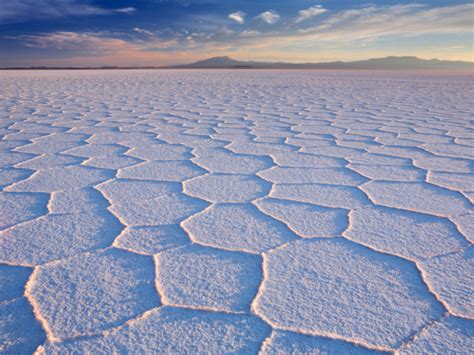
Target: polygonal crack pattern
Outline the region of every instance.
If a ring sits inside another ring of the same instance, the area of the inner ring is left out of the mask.
[[[474,268],[473,260],[474,180],[471,81],[457,77],[411,76],[398,72],[403,80],[391,80],[394,74],[323,74],[315,72],[221,72],[218,77],[204,72],[138,71],[52,72],[42,76],[11,71],[2,75],[0,124],[0,353],[64,352],[285,353],[366,353],[393,351],[404,353],[463,353],[472,348]]]

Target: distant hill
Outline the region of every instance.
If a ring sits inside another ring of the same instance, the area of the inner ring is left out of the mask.
[[[420,69],[443,70],[461,70],[474,72],[474,62],[450,61],[434,59],[428,60],[422,59],[412,56],[395,57],[395,56],[357,61],[345,62],[340,61],[316,63],[296,63],[274,62],[244,61],[235,60],[227,56],[218,56],[188,64],[161,67],[155,66],[129,67],[112,66],[92,67],[28,67],[0,68],[4,70],[12,69],[17,70],[57,70],[72,69],[76,70],[99,69],[240,69],[310,69],[347,69],[372,70],[376,69],[385,70],[415,70]]]
[[[457,69],[470,70],[474,69],[474,63],[470,62],[456,61],[448,61],[435,59],[427,60],[411,56],[378,58],[358,61],[345,62],[339,61],[334,62],[312,63],[296,63],[274,62],[242,61],[238,61],[227,56],[214,57],[189,64],[166,67],[169,68],[194,68],[198,69],[213,68],[220,69],[243,68],[250,68],[261,69],[265,68],[286,69],[382,69],[388,69],[392,70],[397,69],[401,70],[422,69],[442,69],[455,70]]]

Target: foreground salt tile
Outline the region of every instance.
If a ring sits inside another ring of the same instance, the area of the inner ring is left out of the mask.
[[[98,157],[94,157],[86,160],[82,165],[89,166],[98,168],[109,169],[120,169],[135,165],[143,162],[143,160],[123,155],[116,155],[114,156]]]
[[[98,169],[90,167],[78,166],[70,166],[66,167],[59,167],[42,170],[39,170],[28,179],[12,185],[8,187],[8,191],[43,192],[51,192],[72,189],[72,190],[97,184],[105,181],[113,177],[114,173],[110,170]]]
[[[0,353],[5,354],[31,354],[46,340],[46,336],[39,323],[35,317],[30,304],[23,298],[17,298],[12,300],[0,303]]]
[[[367,140],[366,141],[358,140],[360,139],[354,140],[345,140],[337,139],[336,142],[338,146],[345,147],[360,149],[369,150],[370,148],[380,146],[380,143]]]
[[[292,152],[296,150],[296,147],[293,147],[286,145],[270,143],[256,142],[238,141],[234,141],[234,142],[225,147],[236,153],[252,155],[261,156],[270,156],[274,153],[283,153],[283,154]]]
[[[449,172],[458,173],[470,173],[474,172],[474,163],[469,160],[451,158],[443,157],[427,157],[423,158],[415,159],[413,163],[415,166],[429,171]]]
[[[205,202],[181,193],[173,193],[173,194],[161,196],[156,198],[142,201],[140,200],[131,200],[123,201],[119,204],[114,204],[110,209],[122,222],[128,226],[142,226],[165,225],[178,223],[188,217],[204,209],[207,205]]]
[[[453,217],[451,219],[453,223],[455,223],[458,229],[465,237],[468,240],[472,243],[474,243],[474,211],[473,213],[469,213],[464,215]]]
[[[140,141],[149,138],[153,138],[154,134],[149,133],[145,132],[131,132],[123,131],[104,133],[97,133],[92,131],[93,136],[87,139],[87,142],[91,144],[109,144],[120,143],[130,141]],[[144,129],[149,128],[148,126]]]
[[[296,333],[276,330],[272,332],[272,336],[264,342],[260,353],[269,355],[278,354],[361,354],[380,354],[380,352],[371,350],[343,341],[326,337],[310,336]]]
[[[298,152],[294,152],[286,154],[272,154],[272,156],[277,165],[284,167],[295,167],[318,168],[343,167],[348,163],[344,159],[340,159],[336,158],[326,157]]]
[[[58,339],[98,333],[112,327],[118,326],[150,309],[160,305],[159,297],[154,286],[154,265],[151,257],[136,254],[116,249],[111,249],[106,251],[82,255],[48,264],[37,269],[33,275],[29,285],[28,296],[32,301],[36,312],[40,314],[52,338]]]
[[[373,147],[368,150],[369,153],[372,153],[397,157],[412,159],[416,159],[428,157],[433,156],[422,148],[416,147],[391,146],[390,146],[383,146]]]
[[[270,332],[269,327],[257,317],[249,315],[238,315],[215,312],[207,312],[163,307],[147,314],[143,317],[116,331],[109,332],[105,336],[58,343],[47,343],[44,347],[45,353],[80,352],[102,353],[113,352],[150,353],[192,353],[197,354],[206,353],[213,354],[240,353],[244,354],[257,353],[262,342]]]
[[[42,170],[59,166],[78,165],[84,160],[83,158],[65,155],[59,154],[45,154],[15,165],[15,167],[29,169],[38,170]]]
[[[204,169],[200,168],[188,161],[151,161],[125,168],[119,171],[116,177],[124,178],[165,181],[174,181],[178,182],[198,176],[202,175],[206,172]]]
[[[118,204],[125,203],[129,201],[145,200],[149,200],[178,192],[181,190],[181,186],[177,183],[146,180],[122,179],[113,179],[97,186],[97,189],[103,193],[112,204]]]
[[[254,176],[246,175],[209,174],[184,182],[184,192],[189,195],[203,199],[211,202],[232,203],[241,203],[250,201],[268,194],[271,188],[271,184]]]
[[[423,170],[408,166],[389,166],[379,165],[357,164],[349,164],[348,168],[372,180],[404,181],[424,181],[426,173]]]
[[[346,160],[353,164],[379,165],[386,166],[410,166],[412,163],[411,159],[405,158],[394,157],[381,154],[367,153],[363,153],[355,155],[346,158]]]
[[[25,285],[33,269],[25,267],[15,266],[0,264],[0,285],[2,285],[0,289],[0,302],[1,302],[23,296]]]
[[[37,157],[37,155],[17,152],[0,152],[0,163],[1,161],[3,166],[14,165],[27,161],[28,161],[36,157]]]
[[[24,153],[39,154],[55,154],[63,152],[73,148],[78,147],[85,144],[81,142],[71,141],[57,141],[51,137],[49,139],[22,146],[23,147],[16,148],[16,151]]]
[[[273,166],[272,160],[268,157],[254,156],[219,152],[218,154],[208,155],[200,155],[199,152],[192,152],[199,155],[195,158],[192,159],[196,164],[213,173],[249,174],[255,173]]]
[[[19,131],[14,133],[9,133],[7,132],[12,132],[7,130],[6,129],[6,133],[4,136],[3,140],[6,141],[12,140],[13,141],[22,141],[21,145],[27,144],[31,143],[30,140],[41,137],[45,135],[44,133],[23,132]],[[25,143],[22,142],[28,141]]]
[[[472,146],[460,145],[451,143],[449,144],[424,144],[423,147],[425,150],[429,152],[439,156],[459,158],[472,159],[474,158],[474,151]]]
[[[41,193],[18,193],[0,192],[0,229],[8,228],[16,224],[30,220],[45,214],[47,213],[48,195]]]
[[[447,189],[431,185],[427,183],[415,183],[397,182],[373,181],[362,186],[361,189],[377,204],[397,208],[446,217],[460,215],[467,213],[470,209],[466,199],[457,192],[451,191]]]
[[[87,144],[65,151],[64,150],[64,154],[88,158],[99,157],[105,157],[119,155],[129,150],[125,147],[117,144]]]
[[[152,255],[168,249],[179,247],[191,243],[185,232],[179,226],[173,225],[164,225],[162,226],[140,226],[127,228],[114,240],[114,246],[135,252]]]
[[[261,272],[261,257],[245,253],[222,250],[192,245],[185,247],[166,251],[156,256],[158,290],[162,295],[164,304],[225,311],[249,311],[252,300],[255,296],[262,277]]]
[[[364,150],[360,149],[344,147],[337,146],[325,146],[321,147],[315,146],[305,147],[301,149],[301,153],[302,152],[311,154],[325,157],[342,158],[346,159],[347,158],[356,155],[358,155],[364,152]]]
[[[474,319],[474,299],[473,295],[474,285],[474,248],[471,246],[464,251],[437,257],[425,261],[420,264],[425,276],[427,282],[440,299],[445,303],[452,314],[473,319]]]
[[[53,125],[43,125],[40,129],[40,125],[33,123],[41,132],[47,130],[51,132],[58,131],[50,135],[41,137],[34,140],[35,143],[48,144],[54,144],[54,142],[72,142],[76,143],[85,144],[83,141],[90,137],[86,134],[83,134],[71,132],[64,132],[65,128],[58,127],[54,128]]]
[[[456,173],[444,172],[429,172],[427,176],[427,181],[433,184],[453,190],[464,192],[470,192],[474,191],[474,181],[473,174]]]
[[[450,316],[435,322],[424,329],[409,342],[399,350],[399,354],[419,354],[423,353],[438,354],[463,354],[469,352],[469,349],[473,349],[474,345],[474,321]]]
[[[291,330],[361,342],[368,345],[387,349],[397,347],[421,327],[441,315],[444,310],[426,288],[417,270],[413,264],[402,259],[376,252],[342,239],[315,239],[293,242],[266,254],[264,264],[266,278],[253,305],[256,312],[275,327]]]
[[[269,217],[258,210],[254,205],[248,204],[218,204],[210,207],[200,213],[195,215],[183,222],[183,226],[188,232],[193,240],[201,244],[217,248],[258,253],[263,251],[280,245],[286,242],[297,238],[284,224]]]
[[[1,192],[2,188],[14,183],[28,178],[32,173],[32,171],[30,170],[14,168],[9,168],[1,169],[0,167],[0,190]]]
[[[353,208],[358,208],[372,204],[365,194],[356,187],[319,184],[276,184],[271,193],[271,197],[315,204],[328,207],[352,209]]]
[[[127,152],[127,155],[144,160],[153,161],[163,161],[184,160],[188,159],[192,156],[189,152],[190,149],[183,146],[184,145],[162,144],[156,144],[152,145],[143,147],[138,147],[134,148]]]
[[[122,226],[113,215],[104,210],[73,214],[47,215],[0,232],[0,242],[2,246],[0,250],[0,261],[22,265],[38,265],[50,261],[109,246],[120,231]]]
[[[96,210],[102,210],[108,208],[108,201],[104,198],[100,192],[93,188],[84,188],[82,189],[53,192],[48,207],[51,214],[57,214],[88,212]]]
[[[376,137],[376,142],[387,146],[393,146],[398,147],[402,146],[407,147],[417,147],[421,145],[421,142],[419,142],[411,140],[403,139],[395,137]]]
[[[256,205],[261,211],[270,216],[285,223],[298,235],[305,238],[320,237],[329,237],[339,235],[347,228],[347,211],[342,209],[329,208],[317,206],[310,204],[280,199],[270,198],[266,198],[257,201]]]
[[[344,168],[323,168],[319,169],[309,168],[295,168],[275,167],[257,174],[264,179],[275,183],[298,184],[311,183],[330,184],[342,186],[356,186],[367,181],[367,179],[348,169]]]
[[[452,142],[452,138],[439,134],[434,134],[412,133],[402,133],[398,135],[400,138],[405,139],[421,142],[432,143],[450,143]]]
[[[356,209],[350,213],[350,228],[343,234],[350,239],[378,250],[415,260],[424,259],[459,250],[468,244],[452,223],[445,219],[424,214],[381,207],[367,207],[360,209]]]

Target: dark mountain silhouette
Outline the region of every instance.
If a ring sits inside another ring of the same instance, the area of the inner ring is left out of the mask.
[[[342,61],[318,63],[295,63],[273,62],[243,61],[234,60],[226,55],[221,57],[214,57],[189,64],[173,66],[167,68],[227,68],[256,68],[295,69],[393,69],[402,69],[406,70],[415,69],[468,69],[472,70],[474,67],[474,63],[470,62],[454,61],[448,61],[435,59],[427,60],[409,56],[401,57],[395,57],[377,58],[359,61],[343,62]]]
[[[411,56],[398,57],[394,56],[389,57],[347,62],[337,61],[333,62],[313,63],[296,63],[274,62],[244,61],[235,60],[227,56],[218,56],[188,64],[159,67],[155,66],[129,67],[112,66],[92,67],[29,67],[1,68],[2,69],[13,69],[17,70],[28,69],[46,70],[59,69],[163,69],[237,69],[241,68],[245,69],[349,69],[372,70],[376,69],[385,70],[415,70],[419,69],[440,70],[457,70],[470,71],[474,73],[474,62],[452,61],[440,60],[436,59],[426,60]]]

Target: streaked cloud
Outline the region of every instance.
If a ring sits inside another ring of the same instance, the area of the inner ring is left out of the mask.
[[[26,46],[36,48],[53,48],[65,50],[66,49],[75,52],[82,52],[94,54],[115,52],[122,49],[130,49],[130,43],[121,39],[109,37],[99,33],[85,32],[81,33],[77,32],[57,31],[59,32],[37,34],[33,35],[20,35],[15,37],[23,41]]]
[[[295,19],[296,24],[301,22],[324,13],[328,11],[328,10],[324,8],[320,5],[318,5],[302,10],[298,11],[298,15]]]
[[[244,24],[245,20],[244,19],[246,14],[245,13],[241,11],[237,11],[237,12],[230,13],[228,16],[228,18],[240,24]]]
[[[260,35],[260,32],[255,30],[245,30],[240,33],[241,38],[242,37],[254,37]]]
[[[262,20],[268,24],[273,24],[277,22],[279,20],[280,16],[276,11],[272,10],[267,10],[256,17]]]
[[[137,10],[133,7],[127,7],[123,8],[109,9],[93,5],[89,3],[78,0],[5,0],[0,6],[0,23],[7,23],[22,22],[30,20],[41,19],[41,20],[59,18],[73,16],[84,16],[107,15],[118,13],[131,13]]]
[[[150,31],[137,27],[133,28],[133,32],[134,31],[138,33],[150,36],[154,36],[154,33]]]
[[[134,28],[133,31],[140,33],[144,32],[154,37],[146,41],[138,39],[126,39],[118,38],[118,34],[99,32],[85,32],[59,31],[51,33],[44,33],[32,35],[19,35],[14,38],[22,40],[27,47],[40,48],[47,48],[66,49],[72,52],[82,52],[91,54],[120,53],[131,51],[135,52],[144,51],[169,49],[177,44],[177,38],[163,40],[153,34],[152,32],[143,30],[139,28]]]
[[[361,8],[338,12],[316,25],[299,30],[299,33],[315,39],[328,40],[346,40],[378,38],[390,36],[417,36],[429,33],[450,33],[466,31],[472,31],[472,14],[474,10],[474,4],[470,4],[433,8],[418,4],[410,4],[406,5],[397,5],[386,7],[379,7],[371,5]]]
[[[136,11],[136,8],[132,7],[124,7],[126,8],[121,8],[114,10],[115,12],[122,13],[132,13]]]

